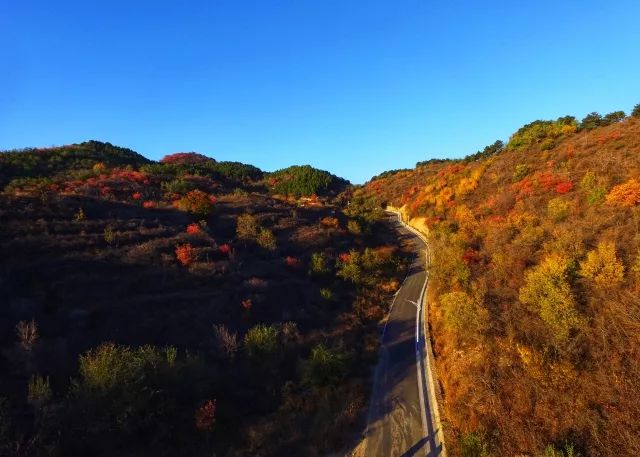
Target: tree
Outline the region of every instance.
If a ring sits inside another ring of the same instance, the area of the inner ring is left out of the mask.
[[[606,114],[604,120],[605,125],[616,123],[621,121],[625,119],[626,115],[623,111],[616,111]]]
[[[631,113],[631,116],[636,118],[640,118],[640,103],[635,105]]]
[[[615,243],[603,241],[599,243],[596,249],[591,251],[587,254],[587,259],[582,262],[580,272],[582,276],[593,281],[598,288],[611,288],[616,286],[624,279],[624,266],[620,260],[616,257],[616,250]]]
[[[578,312],[569,280],[569,260],[557,255],[550,255],[542,263],[528,271],[525,276],[525,285],[519,289],[519,298],[521,302],[529,306],[541,318],[551,331],[556,341],[561,343],[567,340],[572,330],[582,327],[584,319]]]
[[[587,115],[583,119],[580,124],[580,130],[591,130],[604,125],[602,116],[596,112],[592,112]]]
[[[188,192],[185,196],[175,202],[175,206],[180,209],[200,216],[205,216],[209,214],[213,211],[215,200],[216,199],[204,192],[199,190],[193,190]]]
[[[489,322],[489,313],[476,299],[465,292],[459,291],[442,294],[439,299],[439,304],[443,311],[445,328],[456,336],[459,341],[470,341],[479,335],[487,329]]]
[[[553,198],[548,202],[547,207],[547,213],[550,218],[555,222],[560,222],[567,218],[570,206],[569,202],[565,201],[560,198]]]

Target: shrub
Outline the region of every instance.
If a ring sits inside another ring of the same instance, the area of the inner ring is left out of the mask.
[[[272,355],[277,351],[278,341],[278,330],[273,326],[268,326],[263,324],[259,324],[249,329],[244,338],[244,350],[250,358],[259,358]]]
[[[624,183],[616,186],[615,185],[606,197],[607,203],[625,207],[629,207],[637,205],[640,201],[640,183],[634,179],[631,179]]]
[[[339,221],[337,218],[333,217],[325,217],[320,220],[320,224],[325,227],[328,228],[339,228]]]
[[[239,216],[237,220],[236,230],[236,234],[239,239],[247,241],[250,240],[254,240],[257,238],[258,234],[259,225],[256,218],[252,215],[248,214],[244,214]]]
[[[289,256],[288,256],[284,258],[284,264],[288,267],[294,269],[295,269],[299,268],[301,264],[299,259],[295,257]]]
[[[74,222],[81,222],[85,220],[86,220],[86,215],[82,207],[74,214],[73,218]]]
[[[183,266],[187,266],[191,264],[196,260],[197,256],[197,250],[189,243],[185,243],[187,244],[180,245],[176,247],[175,252],[176,257]]]
[[[461,454],[462,457],[490,457],[490,455],[487,444],[480,434],[473,432],[461,436],[459,441]]]
[[[632,118],[633,117],[640,118],[640,103],[635,105],[631,113]]]
[[[32,348],[39,337],[37,322],[33,319],[30,321],[20,321],[16,326],[16,332],[20,344],[25,350],[29,350]]]
[[[186,231],[187,234],[193,234],[193,235],[202,233],[201,232],[201,229],[199,225],[200,224],[192,223],[187,226]]]
[[[348,255],[342,255],[338,263],[338,270],[337,275],[345,280],[358,284],[363,280],[363,271],[361,263],[362,258],[358,252],[354,250],[351,250]]]
[[[593,281],[598,288],[611,288],[616,286],[624,279],[624,265],[617,258],[615,244],[612,242],[600,242],[595,250],[590,251],[587,255],[587,259],[580,264],[581,268],[580,272],[582,276]]]
[[[316,275],[321,275],[328,274],[330,271],[329,258],[322,252],[312,253],[309,269],[309,273]]]
[[[205,216],[209,214],[213,211],[215,200],[215,198],[204,192],[199,190],[192,190],[183,197],[175,202],[175,206],[181,210],[186,211],[201,216]]]
[[[588,203],[593,205],[598,203],[604,200],[607,194],[606,190],[607,189],[602,186],[597,186],[592,189],[587,198]]]
[[[556,193],[560,194],[564,194],[567,193],[572,190],[574,186],[572,182],[570,181],[564,181],[556,184],[555,189]]]
[[[360,225],[356,220],[350,219],[347,224],[347,229],[350,233],[354,235],[358,235],[362,233],[362,229]]]
[[[564,220],[568,215],[570,204],[560,198],[553,198],[548,202],[547,207],[547,213],[550,218],[555,222],[560,222]]]
[[[465,292],[458,291],[448,293],[441,295],[439,300],[444,316],[444,325],[446,329],[455,335],[458,340],[463,341],[468,341],[472,340],[482,333],[488,328],[489,318],[488,312],[476,299]]]
[[[237,337],[236,333],[232,333],[225,325],[220,324],[213,326],[214,334],[216,342],[216,346],[223,351],[228,359],[232,360],[234,359],[238,349],[238,344]]]
[[[320,290],[320,294],[323,299],[327,300],[331,300],[333,297],[333,291],[332,293],[331,289],[325,288],[321,288]]]
[[[528,165],[524,164],[517,164],[516,167],[512,177],[512,182],[516,182],[520,181],[529,174],[529,169]]]
[[[569,263],[567,259],[556,255],[550,255],[542,263],[528,271],[525,276],[525,285],[519,289],[519,298],[522,303],[529,305],[532,310],[536,312],[552,333],[556,341],[561,343],[567,340],[571,330],[582,327],[584,320],[576,309],[576,305],[569,281]]]
[[[28,390],[27,399],[29,404],[35,408],[38,409],[42,408],[51,398],[52,394],[49,382],[49,377],[45,378],[37,375],[32,375],[28,383]]]
[[[117,233],[112,225],[109,225],[105,227],[103,234],[104,239],[106,243],[110,245],[114,243],[117,239]]]
[[[564,445],[564,450],[558,449],[552,445],[547,446],[544,451],[543,457],[580,457],[580,454],[575,450],[573,445],[568,443]]]
[[[302,367],[302,382],[306,385],[316,387],[337,386],[346,375],[346,355],[339,351],[328,349],[324,344],[318,344],[313,348],[309,359],[303,362]]]
[[[112,343],[104,343],[80,356],[79,362],[80,380],[77,386],[82,389],[100,390],[105,392],[121,388],[129,384],[134,384],[142,381],[144,372],[148,369],[167,361],[161,352],[150,346],[146,346],[136,349],[132,349],[126,346],[119,346]]]
[[[276,240],[275,236],[272,231],[264,228],[261,228],[259,232],[256,240],[259,246],[267,250],[271,251],[275,251],[277,246],[276,245]]]

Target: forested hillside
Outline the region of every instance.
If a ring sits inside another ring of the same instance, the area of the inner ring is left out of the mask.
[[[307,166],[269,175],[255,167],[235,162],[221,162],[198,153],[175,153],[155,163],[130,150],[94,141],[56,148],[0,152],[0,444],[1,456],[321,455],[340,449],[358,432],[370,385],[370,367],[376,360],[379,324],[405,270],[404,254],[397,248],[393,233],[377,220],[381,211],[362,202],[343,212],[340,203],[350,195],[346,181]],[[288,186],[273,184],[274,177]]]
[[[521,127],[506,144],[499,141],[466,159],[422,162],[414,169],[385,173],[366,184],[362,192],[389,206],[400,207],[413,224],[428,232],[433,262],[429,292],[429,317],[435,345],[438,376],[443,390],[449,452],[453,455],[474,456],[532,455],[537,456],[640,456],[640,179],[640,104],[629,118],[619,111],[603,117],[594,112],[580,122],[569,116],[552,121],[537,121]]]

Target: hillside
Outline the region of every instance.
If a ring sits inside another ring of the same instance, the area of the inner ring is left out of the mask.
[[[580,122],[569,116],[553,121],[536,121],[518,130],[505,145],[500,141],[463,160],[420,162],[415,169],[391,171],[369,181],[360,192],[385,204],[400,208],[416,227],[428,232],[433,262],[429,292],[429,317],[435,345],[437,370],[443,393],[448,448],[451,455],[615,456],[640,454],[640,235],[640,119],[617,112],[604,117],[593,113]]]
[[[378,326],[405,271],[405,255],[398,248],[392,232],[376,219],[380,212],[363,202],[343,212],[336,194],[347,189],[345,181],[309,167],[286,171],[298,185],[289,191],[269,188],[271,176],[250,165],[219,161],[197,153],[175,153],[155,163],[130,150],[95,141],[56,148],[0,152],[0,400],[0,455],[319,455],[340,449],[359,430],[370,387],[370,367],[376,359]],[[318,198],[297,199],[315,192]]]

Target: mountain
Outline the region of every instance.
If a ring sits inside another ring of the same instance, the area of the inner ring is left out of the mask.
[[[128,149],[93,141],[69,146],[0,153],[0,441],[0,455],[312,455],[340,450],[358,432],[370,385],[370,369],[377,356],[378,326],[405,271],[406,255],[397,248],[394,234],[364,206],[343,212],[337,192],[349,191],[346,181],[310,167],[294,167],[268,175],[248,164],[221,161],[193,152],[174,153],[155,163]]]
[[[429,234],[432,263],[429,291],[429,312],[438,375],[444,397],[447,444],[452,455],[560,455],[615,456],[640,454],[640,247],[640,118],[617,113],[601,116],[594,112],[580,122],[569,116],[552,121],[536,121],[520,128],[505,145],[500,141],[465,159],[425,161],[410,170],[397,170],[372,179],[358,192],[400,210],[413,226]]]

